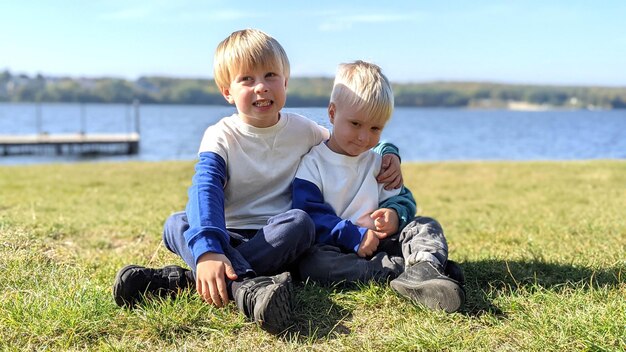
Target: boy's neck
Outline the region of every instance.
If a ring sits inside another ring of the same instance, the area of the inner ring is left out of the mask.
[[[238,115],[241,121],[247,125],[257,128],[268,128],[274,126],[279,123],[279,122],[281,118],[281,113],[279,112],[276,117],[275,119],[259,119],[251,118],[242,114],[238,112]]]
[[[330,138],[324,142],[329,149],[333,152],[337,154],[342,155],[349,157],[356,157],[360,155],[352,155],[348,154],[344,151],[335,143],[333,137],[332,133]]]

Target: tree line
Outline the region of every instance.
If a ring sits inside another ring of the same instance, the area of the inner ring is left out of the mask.
[[[21,74],[13,74],[7,70],[0,73],[0,102],[70,102],[93,103],[128,103],[137,99],[145,104],[188,104],[227,105],[212,79],[200,79],[149,76],[131,80],[107,77],[99,78],[51,77],[39,74],[32,76]],[[513,102],[520,102],[540,107],[575,108],[596,108],[609,109],[626,108],[626,87],[560,86],[501,84],[480,82],[431,82],[427,83],[413,83],[393,84],[396,106],[419,107],[452,107],[507,108]],[[333,80],[327,77],[292,77],[289,82],[287,107],[327,106]]]

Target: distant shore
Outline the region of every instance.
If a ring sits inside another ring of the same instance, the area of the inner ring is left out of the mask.
[[[96,78],[54,77],[40,74],[32,77],[22,74],[13,74],[8,71],[0,72],[0,102],[30,102],[99,103],[128,103],[137,100],[144,104],[215,105],[228,105],[211,78],[180,78],[152,76],[129,80],[108,77]],[[537,111],[551,109],[626,109],[626,87],[566,86],[527,85],[484,82],[423,82],[421,83],[394,83],[393,87],[396,107],[440,107],[504,109]],[[289,81],[287,107],[323,107],[327,105],[332,85],[332,79],[328,77],[292,77]]]
[[[592,105],[585,106],[571,105],[559,105],[561,106],[546,104],[540,104],[523,101],[501,101],[499,102],[489,102],[485,103],[483,102],[475,103],[467,107],[471,109],[493,109],[517,111],[535,111],[539,112],[543,111],[560,110],[611,110],[614,108],[604,107],[599,107]]]

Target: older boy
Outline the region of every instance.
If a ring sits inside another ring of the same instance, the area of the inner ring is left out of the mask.
[[[336,76],[328,110],[333,129],[330,139],[314,147],[303,158],[293,183],[293,208],[307,211],[315,223],[317,246],[301,257],[299,265],[301,276],[324,283],[393,279],[390,286],[403,296],[432,308],[453,312],[460,308],[465,300],[462,273],[456,264],[447,261],[447,244],[440,226],[434,219],[418,217],[407,223],[400,224],[397,210],[389,208],[389,199],[399,196],[400,190],[387,191],[376,182],[375,177],[381,168],[381,157],[370,149],[378,143],[384,127],[391,116],[393,108],[393,94],[389,83],[378,66],[361,61],[341,65]],[[403,195],[410,201],[415,202],[406,188]],[[446,276],[445,265],[457,280]]]
[[[305,212],[291,209],[290,187],[301,157],[330,134],[326,129],[299,115],[281,112],[286,100],[286,90],[289,73],[289,62],[282,46],[273,38],[258,30],[241,30],[233,33],[219,44],[215,54],[214,67],[215,81],[225,99],[236,106],[237,112],[207,129],[202,140],[186,210],[172,215],[165,223],[163,238],[166,247],[179,256],[189,265],[191,271],[176,266],[154,269],[131,265],[119,270],[114,285],[114,299],[120,305],[132,306],[146,293],[173,294],[181,288],[194,287],[204,300],[218,307],[223,307],[232,299],[244,314],[269,332],[277,333],[288,327],[291,316],[291,276],[284,269],[314,243],[314,224]],[[399,169],[396,159],[395,168],[392,178],[397,176]]]

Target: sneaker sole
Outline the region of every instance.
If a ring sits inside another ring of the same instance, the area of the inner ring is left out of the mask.
[[[463,290],[455,281],[446,279],[433,279],[414,286],[401,281],[395,280],[391,281],[390,286],[400,294],[412,300],[417,303],[422,304],[431,309],[438,310],[443,310],[449,313],[457,312],[461,307],[465,300],[465,294]]]
[[[130,297],[125,297],[123,287],[123,283],[125,280],[124,275],[131,270],[137,268],[142,268],[141,266],[135,265],[127,265],[118,271],[116,275],[113,287],[113,296],[115,301],[118,306],[123,307],[131,307],[135,304],[134,299],[128,298]]]
[[[293,295],[290,281],[286,281],[268,286],[266,295],[259,305],[255,307],[255,320],[262,329],[273,334],[278,334],[286,330],[290,325],[292,314],[292,306],[291,304]]]

